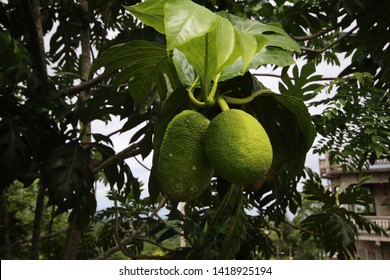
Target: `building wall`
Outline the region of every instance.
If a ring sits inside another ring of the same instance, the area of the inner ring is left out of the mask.
[[[386,184],[382,183],[384,184],[376,184],[372,186],[371,191],[373,195],[375,201],[376,215],[379,216],[390,216],[390,184]]]
[[[357,256],[359,259],[370,260],[389,260],[390,258],[390,242],[385,242],[363,241],[358,241],[357,246]]]
[[[365,176],[370,175],[371,179],[365,182],[366,186],[370,188],[372,194],[374,199],[375,209],[375,214],[373,213],[374,209],[369,209],[368,216],[372,215],[390,217],[390,162],[386,161],[386,165],[380,164],[373,166],[368,174],[362,174],[351,172],[344,172],[336,166],[329,166],[329,162],[320,159],[320,168],[322,177],[330,180],[331,189],[334,190],[339,187],[344,189],[359,182]],[[376,238],[374,234],[369,235],[369,238],[357,241],[357,257],[361,259],[379,259],[390,260],[390,239],[382,238],[384,236]],[[356,211],[355,207],[352,205],[348,205],[348,210]]]

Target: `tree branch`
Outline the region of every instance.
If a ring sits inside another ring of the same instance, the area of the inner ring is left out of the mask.
[[[341,26],[342,24],[342,22],[338,22],[335,26],[330,26],[319,31],[313,34],[304,36],[292,36],[293,39],[297,41],[309,41],[317,38],[325,34],[335,30]]]
[[[282,76],[278,74],[266,73],[253,73],[254,76],[265,77],[271,77],[281,79]],[[323,77],[316,80],[321,81],[332,81],[339,78],[335,77]],[[290,77],[288,78],[294,80],[294,77]]]
[[[318,53],[322,53],[331,48],[338,43],[351,34],[357,29],[360,27],[356,26],[353,28],[348,32],[341,36],[336,40],[323,48],[318,50],[317,49],[313,49],[305,47],[301,47],[302,50],[309,52]]]
[[[46,57],[44,45],[44,37],[42,23],[41,19],[40,4],[40,0],[29,0],[26,5],[27,19],[27,23],[29,24],[28,29],[31,36],[31,44],[32,42],[31,51],[31,59],[33,63],[33,66],[36,71],[44,76],[47,76],[47,70]]]
[[[92,168],[92,172],[95,173],[99,172],[107,166],[117,161],[140,154],[140,146],[143,140],[143,139],[131,145],[123,150],[101,162],[96,166]]]
[[[93,87],[99,83],[102,79],[102,76],[98,76],[85,82],[83,82],[78,85],[72,86],[67,89],[62,89],[58,92],[61,97],[69,96],[77,94],[85,90],[87,90]]]

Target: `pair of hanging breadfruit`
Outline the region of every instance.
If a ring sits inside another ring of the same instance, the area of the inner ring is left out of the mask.
[[[239,109],[229,109],[219,114],[211,121],[199,112],[191,110],[184,110],[173,118],[168,125],[161,146],[158,160],[157,173],[161,191],[169,200],[180,202],[189,202],[202,194],[206,189],[215,173],[231,183],[245,185],[253,183],[264,178],[272,163],[273,156],[271,143],[266,132],[260,123],[253,116]]]

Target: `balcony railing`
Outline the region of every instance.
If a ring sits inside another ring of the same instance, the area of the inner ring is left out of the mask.
[[[343,173],[354,172],[350,170],[349,171],[345,171],[341,165],[335,164],[330,164],[327,157],[319,160],[320,170],[320,174],[322,178],[331,178],[333,174],[334,175]],[[369,166],[367,172],[390,172],[390,161],[386,159],[380,159],[375,162],[375,164]]]
[[[379,226],[383,228],[386,232],[387,236],[383,235],[379,236],[374,233],[373,232],[369,233],[363,230],[359,230],[359,238],[360,240],[373,241],[381,241],[390,242],[390,216],[364,216],[368,219],[369,219]]]

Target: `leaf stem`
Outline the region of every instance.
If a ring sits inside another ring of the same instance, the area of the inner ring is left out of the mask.
[[[194,81],[191,86],[189,90],[188,91],[189,97],[192,103],[198,107],[202,108],[206,108],[207,106],[208,105],[204,102],[200,102],[202,101],[197,100],[193,93],[194,91],[195,86],[199,79],[199,75]]]
[[[275,93],[269,89],[263,89],[252,93],[250,96],[243,98],[238,98],[226,96],[224,96],[224,98],[227,103],[240,105],[249,103],[250,102],[254,100],[257,96],[267,93]]]
[[[200,108],[204,108],[208,107],[205,102],[202,102],[196,99],[192,91],[188,91],[189,97],[192,103],[198,107]]]
[[[203,78],[201,82],[201,86],[202,90],[203,98],[205,101],[208,100],[208,97],[210,90],[209,91],[210,86],[210,82],[208,78],[208,58],[209,52],[208,37],[208,33],[206,33],[205,38],[205,54],[204,69]]]
[[[217,90],[218,84],[221,74],[222,73],[218,73],[214,79],[214,82],[210,93],[206,101],[206,104],[213,106],[215,103],[215,98]]]

